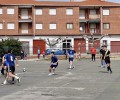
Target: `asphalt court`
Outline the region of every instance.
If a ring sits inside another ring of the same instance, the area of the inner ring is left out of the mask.
[[[98,59],[94,62],[93,62],[89,59],[84,59],[80,60],[75,60],[74,63],[74,67],[76,67],[72,70],[66,69],[70,66],[67,60],[63,60],[59,61],[59,65],[57,69],[56,70],[56,74],[51,76],[48,76],[48,70],[50,63],[50,61],[38,60],[23,61],[19,61],[19,66],[16,70],[16,74],[21,77],[21,81],[20,86],[17,82],[13,85],[14,84],[3,85],[5,86],[0,86],[0,100],[120,100],[119,96],[120,94],[120,84],[119,86],[120,80],[120,70],[119,66],[120,62],[119,60],[112,60],[111,69],[112,67],[113,73],[114,74],[109,74],[106,70],[106,68],[101,68],[100,65],[100,60]],[[4,78],[3,76],[0,80],[0,82],[3,82]],[[23,72],[23,68],[27,69],[25,70],[27,71]]]

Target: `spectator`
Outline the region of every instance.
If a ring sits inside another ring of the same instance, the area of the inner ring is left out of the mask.
[[[38,59],[40,59],[40,49],[38,47],[38,53],[37,51],[38,55]]]
[[[25,60],[24,59],[24,50],[22,48],[21,53],[21,59]]]
[[[96,52],[96,48],[94,47],[92,47],[91,50],[91,55],[92,61],[95,61]]]
[[[43,58],[45,58],[45,51],[42,52]]]

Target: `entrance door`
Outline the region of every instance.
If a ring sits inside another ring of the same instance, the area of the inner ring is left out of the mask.
[[[46,50],[46,45],[45,41],[41,40],[33,40],[33,54],[37,54],[38,47],[40,49],[41,53]]]
[[[22,49],[24,50],[25,54],[29,55],[29,42],[24,42],[23,40],[22,45]]]
[[[120,53],[120,41],[111,41],[111,52],[114,53]]]

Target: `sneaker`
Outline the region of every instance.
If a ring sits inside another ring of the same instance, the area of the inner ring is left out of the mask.
[[[103,68],[102,64],[100,67]]]
[[[72,67],[73,70],[75,67]]]
[[[74,68],[75,67],[70,67],[72,68],[67,68],[70,70]]]
[[[110,71],[110,74],[112,74],[112,71]]]
[[[55,73],[52,73],[50,74],[55,75]]]
[[[9,82],[5,81],[2,83],[1,84],[1,85],[5,85]]]
[[[54,74],[50,73],[47,75],[50,76]]]
[[[20,78],[17,79],[18,83],[20,83]]]
[[[2,82],[1,85],[4,85]]]
[[[105,66],[101,66],[101,68],[105,68]]]
[[[72,68],[69,68],[69,70],[72,70]]]

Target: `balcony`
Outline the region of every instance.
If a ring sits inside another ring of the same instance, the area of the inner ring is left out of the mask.
[[[19,23],[19,33],[22,34],[29,34],[33,32],[32,29],[32,23]]]
[[[89,19],[100,19],[100,15],[89,15]]]
[[[90,33],[97,34],[101,33],[100,32],[100,30],[95,28],[90,28]]]
[[[30,9],[25,8],[21,8],[20,7],[18,16],[19,22],[32,22],[32,9],[28,8]]]
[[[19,22],[32,22],[32,16],[23,16],[19,15]]]

